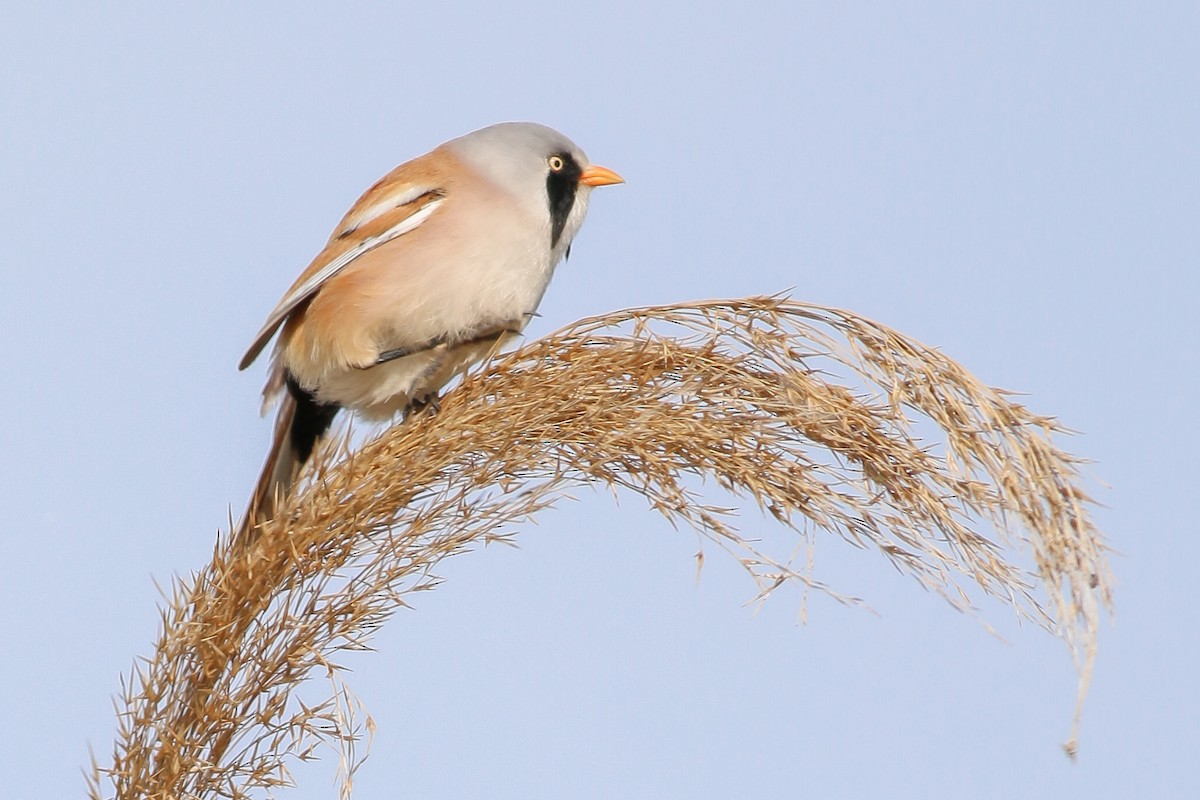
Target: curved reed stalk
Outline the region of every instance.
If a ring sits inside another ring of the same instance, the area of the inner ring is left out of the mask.
[[[739,535],[724,514],[687,489],[688,475],[701,474],[754,503],[805,538],[820,530],[877,552],[960,610],[971,609],[971,591],[994,597],[1066,640],[1076,658],[1082,703],[1093,661],[1101,606],[1112,607],[1105,547],[1089,515],[1074,460],[1051,441],[1060,427],[979,382],[953,360],[893,330],[850,313],[775,297],[630,310],[585,320],[491,362],[443,399],[438,415],[414,417],[349,452],[344,440],[320,453],[302,489],[247,549],[219,540],[210,565],[174,587],[153,657],[137,668],[126,687],[111,767],[93,766],[91,795],[99,799],[108,783],[121,798],[244,797],[252,788],[287,785],[289,758],[308,759],[322,741],[340,745],[347,794],[363,727],[333,659],[342,651],[365,649],[371,633],[413,592],[431,587],[441,559],[514,534],[515,527],[582,483],[636,491],[673,523],[685,523],[738,559],[766,595],[791,580],[826,591],[807,571]],[[292,692],[318,669],[334,683],[328,701],[306,706]],[[1079,710],[1066,748],[1073,753]]]

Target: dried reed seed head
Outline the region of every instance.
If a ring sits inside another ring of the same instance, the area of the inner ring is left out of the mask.
[[[348,438],[335,439],[319,452],[300,491],[285,502],[248,552],[219,541],[210,566],[174,587],[154,655],[130,677],[111,768],[93,770],[92,795],[100,798],[101,775],[124,797],[241,797],[254,788],[288,784],[287,759],[312,757],[315,742],[333,742],[342,750],[347,793],[363,728],[333,658],[341,651],[367,648],[370,633],[414,592],[430,589],[440,560],[484,543],[509,540],[518,525],[581,484],[636,491],[672,523],[689,525],[741,562],[763,598],[790,581],[836,595],[790,555],[775,557],[731,527],[724,510],[707,505],[689,488],[688,475],[707,475],[810,540],[816,528],[878,551],[895,566],[963,611],[971,608],[970,586],[997,598],[1068,641],[1080,667],[1082,699],[1094,657],[1100,607],[1111,604],[1105,545],[1093,525],[1074,459],[1052,443],[1058,426],[981,383],[940,352],[849,312],[763,297],[624,311],[580,322],[489,363],[443,399],[439,413],[397,424],[350,453]],[[334,681],[330,699],[305,706],[293,692],[316,669]],[[1032,555],[1033,570],[1021,567],[1022,550]]]

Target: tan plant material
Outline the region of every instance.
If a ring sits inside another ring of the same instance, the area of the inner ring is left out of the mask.
[[[153,655],[137,667],[124,688],[111,767],[92,766],[91,795],[98,799],[109,784],[119,798],[245,797],[252,789],[288,785],[291,759],[309,759],[321,743],[334,743],[342,754],[343,794],[349,793],[362,737],[373,727],[339,678],[338,653],[367,648],[371,633],[415,592],[435,585],[434,570],[443,558],[512,536],[523,522],[582,484],[637,492],[670,521],[687,525],[740,561],[765,596],[789,581],[826,590],[794,557],[819,531],[880,552],[894,566],[962,610],[972,610],[971,592],[993,596],[1067,641],[1076,657],[1082,702],[1094,658],[1101,606],[1112,607],[1105,546],[1093,524],[1074,459],[1054,445],[1057,422],[1032,413],[934,349],[851,313],[772,297],[639,309],[585,320],[488,363],[445,397],[437,415],[417,414],[350,452],[343,439],[317,456],[302,488],[250,542],[218,541],[210,565],[174,586]],[[732,528],[727,513],[698,497],[696,474],[755,504],[800,536],[779,556]],[[334,685],[326,700],[304,703],[296,689],[316,672]],[[1074,752],[1078,707],[1067,749]]]

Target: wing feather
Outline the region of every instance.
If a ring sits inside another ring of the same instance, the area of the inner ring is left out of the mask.
[[[382,181],[364,196],[346,216],[326,246],[279,302],[258,333],[239,364],[239,370],[244,370],[256,359],[271,338],[291,313],[320,289],[322,285],[357,258],[387,242],[414,230],[427,220],[445,200],[444,192],[436,188],[407,184],[384,186]],[[391,191],[376,192],[380,187]],[[386,195],[395,198],[389,203]]]

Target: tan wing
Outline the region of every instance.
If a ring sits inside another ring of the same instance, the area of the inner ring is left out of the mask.
[[[387,242],[412,231],[427,220],[445,200],[445,182],[435,158],[431,154],[398,167],[378,182],[361,197],[344,217],[323,249],[287,292],[270,314],[239,364],[239,370],[244,370],[252,363],[288,316],[320,289],[323,284],[357,258]]]

